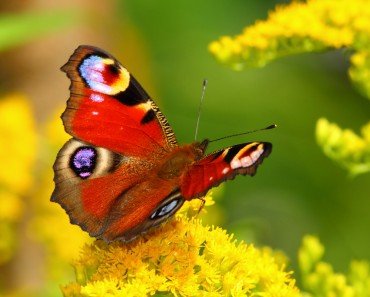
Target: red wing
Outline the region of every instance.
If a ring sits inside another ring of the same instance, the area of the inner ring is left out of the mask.
[[[66,132],[78,139],[97,146],[106,148],[115,152],[125,155],[142,157],[153,152],[167,151],[177,144],[174,134],[166,119],[152,100],[135,79],[114,57],[100,49],[90,46],[80,46],[75,51],[66,65],[61,68],[71,80],[71,96],[67,103],[67,108],[62,116]]]
[[[144,158],[122,156],[100,147],[93,146],[75,139],[71,139],[64,146],[58,154],[54,167],[54,173],[55,189],[52,195],[51,201],[59,203],[69,215],[71,223],[78,225],[92,236],[109,241],[117,239],[128,241],[151,228],[158,225],[174,213],[182,204],[184,200],[176,191],[178,184],[160,179],[155,172],[151,173],[155,164],[148,164]]]
[[[253,142],[233,146],[208,155],[191,166],[187,173],[182,177],[181,184],[181,192],[184,198],[188,200],[194,198],[204,196],[209,189],[218,185],[225,180],[232,179],[238,174],[249,175],[253,176],[256,172],[258,165],[262,163],[263,159],[268,156],[271,152],[272,147],[271,143],[263,142]]]

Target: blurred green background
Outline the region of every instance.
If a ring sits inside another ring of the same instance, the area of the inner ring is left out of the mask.
[[[175,131],[180,144],[193,141],[202,80],[207,77],[208,84],[199,130],[200,138],[214,138],[259,128],[276,122],[278,129],[212,143],[211,150],[256,139],[273,142],[273,152],[259,169],[255,177],[239,177],[225,184],[222,195],[216,195],[217,208],[209,208],[209,216],[217,216],[217,223],[240,239],[262,246],[267,245],[285,252],[292,261],[292,269],[296,269],[296,253],[302,237],[308,233],[318,235],[326,248],[326,259],[343,272],[351,259],[370,259],[370,238],[368,229],[370,225],[370,190],[369,173],[350,179],[347,173],[323,155],[315,140],[314,132],[316,120],[322,116],[356,131],[369,119],[369,102],[355,91],[347,77],[348,62],[345,51],[303,55],[281,59],[261,69],[251,69],[241,72],[235,72],[217,63],[207,50],[208,44],[222,35],[236,35],[244,27],[266,17],[269,10],[286,1],[205,0],[171,1],[128,0],[100,1],[74,0],[60,4],[37,1],[1,3],[0,28],[0,90],[2,94],[20,92],[30,99],[38,126],[52,117],[68,98],[68,80],[59,69],[79,44],[90,44],[103,48],[113,54],[131,71],[157,103]],[[2,268],[2,273],[12,267],[11,263]],[[54,160],[51,156],[48,160],[50,168]],[[6,147],[6,141],[1,138],[1,146]],[[20,239],[20,245],[29,243]]]

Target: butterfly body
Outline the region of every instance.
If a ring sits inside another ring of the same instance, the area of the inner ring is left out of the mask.
[[[128,241],[158,225],[173,215],[185,201],[204,196],[209,189],[228,179],[232,179],[238,174],[254,175],[258,166],[271,151],[271,144],[266,142],[254,142],[237,145],[206,155],[208,140],[185,145],[179,145],[169,124],[154,102],[130,73],[111,55],[97,48],[89,46],[79,46],[63,69],[71,80],[71,96],[62,117],[65,129],[73,138],[67,142],[59,152],[54,166],[55,176],[55,188],[51,200],[60,204],[66,211],[70,217],[71,222],[78,225],[92,236],[108,241],[119,240]]]

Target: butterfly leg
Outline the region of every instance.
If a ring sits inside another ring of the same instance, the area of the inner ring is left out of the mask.
[[[204,206],[206,201],[205,198],[206,197],[200,197],[202,198],[198,198],[201,202],[201,204],[198,210],[197,215],[199,215]]]

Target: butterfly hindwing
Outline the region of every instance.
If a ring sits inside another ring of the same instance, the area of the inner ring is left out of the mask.
[[[67,133],[82,141],[120,153],[132,156],[146,156],[156,152],[165,152],[178,145],[177,144],[174,134],[166,119],[152,100],[136,80],[114,57],[102,50],[89,46],[80,46],[75,51],[67,63],[62,69],[71,80],[71,96],[67,103],[67,108],[62,116],[63,122]]]
[[[51,200],[60,204],[70,216],[70,221],[78,225],[92,236],[109,241],[117,239],[128,241],[153,226],[157,225],[180,207],[184,201],[176,189],[177,185],[170,181],[161,180],[154,170],[155,164],[138,157],[125,157],[104,148],[93,146],[75,139],[70,139],[59,152],[54,166],[55,176],[55,188]],[[165,205],[171,205],[172,209],[166,208],[166,213],[160,211]]]
[[[204,196],[210,188],[217,186],[223,181],[232,179],[238,174],[253,176],[256,172],[258,166],[262,163],[263,159],[271,153],[272,147],[271,143],[265,142],[252,142],[248,143],[236,145],[230,147],[210,154],[198,161],[194,163],[184,175],[181,181],[181,193],[186,200]]]

